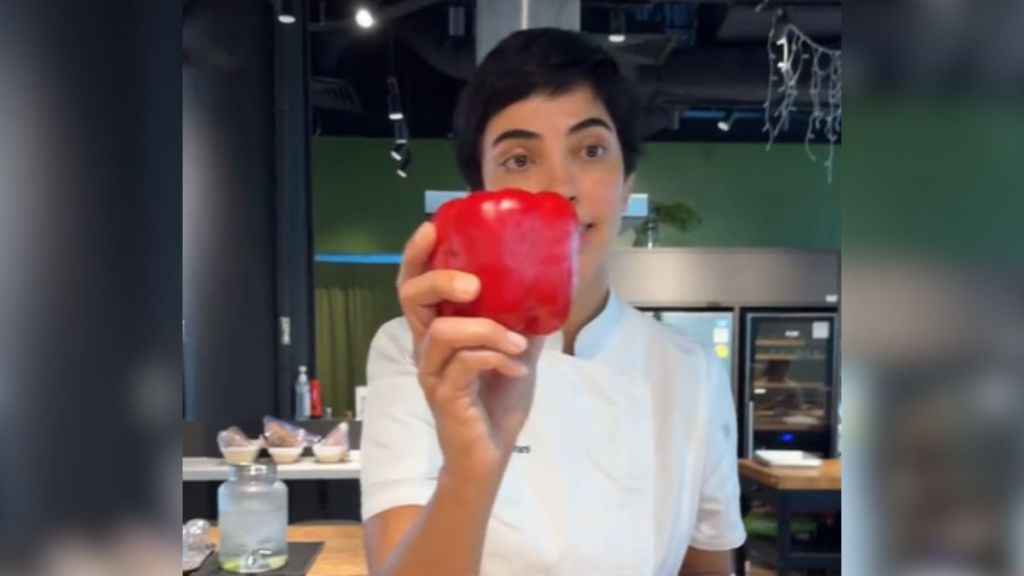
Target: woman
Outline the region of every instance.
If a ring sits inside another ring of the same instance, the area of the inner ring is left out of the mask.
[[[638,107],[630,84],[611,57],[575,33],[551,28],[515,32],[492,50],[466,85],[455,114],[458,166],[472,189],[554,190],[574,202],[581,225],[579,281],[570,317],[561,333],[528,339],[484,318],[435,318],[438,301],[472,301],[481,286],[475,276],[450,270],[430,270],[426,263],[437,233],[429,222],[419,227],[406,245],[397,289],[405,317],[384,324],[371,346],[363,440],[362,498],[367,555],[372,575],[623,575],[730,574],[732,549],[743,543],[736,469],[735,417],[728,382],[708,353],[618,300],[608,287],[607,259],[626,206],[638,154]]]

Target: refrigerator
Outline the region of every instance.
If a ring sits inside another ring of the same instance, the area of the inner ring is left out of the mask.
[[[756,449],[798,449],[829,457],[835,455],[839,388],[838,381],[837,313],[828,311],[788,312],[765,311],[761,312],[746,312],[743,317],[743,351],[739,405],[744,409],[738,411],[742,419],[741,456],[750,457]]]

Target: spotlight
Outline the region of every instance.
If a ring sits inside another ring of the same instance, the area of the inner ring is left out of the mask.
[[[407,124],[404,119],[394,123],[394,132],[396,144],[407,144],[409,139],[408,128]]]
[[[719,120],[717,124],[718,129],[723,132],[729,132],[734,121],[736,117],[736,113],[732,112],[727,117],[722,120]]]
[[[397,161],[402,161],[407,149],[407,143],[396,143],[392,149],[390,154],[393,159]]]
[[[626,39],[626,15],[624,10],[620,8],[617,8],[610,13],[610,33],[608,37],[608,40],[613,43],[623,43]]]
[[[374,17],[368,9],[364,7],[360,7],[356,12],[355,16],[355,20],[358,26],[364,29],[372,28],[376,22]]]
[[[286,0],[277,0],[272,2],[275,8],[277,15],[277,19],[280,23],[288,25],[293,24],[297,21],[294,8],[291,3]]]
[[[404,154],[400,163],[396,171],[397,175],[402,178],[408,178],[408,170],[412,160],[412,155],[410,149],[406,148],[404,151]]]
[[[388,91],[388,118],[393,121],[400,121],[404,119],[404,115],[401,110],[401,103],[398,85],[397,81],[394,76],[389,76],[387,79]]]

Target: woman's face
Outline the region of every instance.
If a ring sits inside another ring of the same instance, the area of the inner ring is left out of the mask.
[[[486,189],[518,188],[533,192],[554,191],[573,201],[581,227],[578,289],[592,288],[596,282],[606,282],[606,258],[620,229],[622,215],[627,203],[631,181],[625,179],[623,157],[613,123],[606,109],[589,87],[581,87],[557,96],[536,95],[512,104],[493,117],[486,126],[481,143],[482,177]]]

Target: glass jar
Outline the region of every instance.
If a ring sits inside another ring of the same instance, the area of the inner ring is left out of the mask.
[[[288,497],[287,488],[276,476],[276,466],[272,463],[261,463],[231,466],[228,480],[221,484],[218,490],[218,520],[220,535],[219,566],[225,571],[244,574],[259,573],[275,570],[285,565],[287,560]]]

